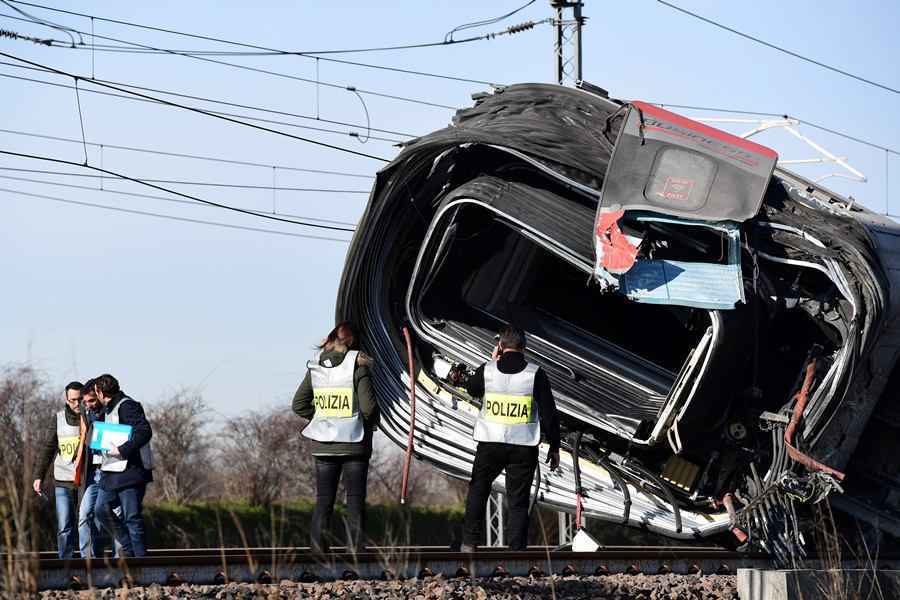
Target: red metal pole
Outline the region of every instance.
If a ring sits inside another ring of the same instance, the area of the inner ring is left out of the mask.
[[[414,437],[416,408],[415,385],[415,367],[414,362],[411,336],[407,327],[403,327],[403,334],[406,342],[408,363],[409,381],[410,425],[408,440],[405,455],[403,470],[400,503],[405,504],[407,497],[408,480],[411,463]]]

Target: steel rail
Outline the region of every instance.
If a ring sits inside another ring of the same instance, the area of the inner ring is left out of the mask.
[[[451,552],[445,547],[367,547],[364,552],[351,553],[342,548],[323,554],[314,554],[306,547],[202,549],[192,550],[164,549],[150,551],[146,557],[119,560],[112,557],[91,561],[81,559],[61,560],[52,553],[20,554],[19,559],[35,561],[38,589],[77,589],[83,587],[117,587],[127,582],[128,586],[193,584],[204,585],[229,581],[269,583],[290,580],[309,582],[345,579],[384,579],[424,577],[442,574],[447,577],[465,577],[569,575],[600,575],[619,572],[652,574],[674,572],[679,573],[734,574],[737,568],[770,567],[770,556],[758,553],[742,553],[716,547],[666,546],[629,547],[613,546],[589,553],[557,551],[547,547],[532,547],[525,551],[512,551],[505,549],[480,549],[472,553]]]
[[[738,568],[771,568],[773,559],[765,553],[746,553],[711,546],[610,546],[588,553],[555,550],[548,547],[531,547],[525,551],[513,551],[503,548],[484,548],[472,553],[451,552],[445,547],[373,547],[357,553],[346,552],[343,547],[324,554],[314,554],[307,547],[171,549],[151,550],[146,557],[118,560],[111,557],[92,561],[80,559],[60,560],[52,551],[19,555],[17,559],[33,561],[37,571],[37,582],[40,589],[76,589],[80,587],[115,587],[127,582],[129,586],[194,584],[203,585],[230,581],[268,583],[290,580],[308,583],[344,579],[400,579],[441,575],[448,577],[482,577],[566,575],[605,575],[617,573],[641,573],[734,574]],[[878,568],[886,568],[885,561],[897,561],[900,555],[885,555],[878,558]],[[805,562],[810,569],[825,561],[811,555]],[[11,557],[0,555],[4,562]]]

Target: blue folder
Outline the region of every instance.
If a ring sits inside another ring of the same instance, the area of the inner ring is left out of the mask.
[[[94,423],[89,448],[96,450],[105,450],[107,451],[119,446],[131,438],[132,430],[132,426],[128,425],[109,423],[99,421]]]

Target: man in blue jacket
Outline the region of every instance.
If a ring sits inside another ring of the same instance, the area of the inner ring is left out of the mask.
[[[140,557],[146,554],[142,508],[147,483],[152,481],[152,457],[150,446],[152,431],[141,404],[129,397],[120,389],[118,381],[112,375],[104,374],[94,379],[94,390],[105,411],[105,422],[131,426],[131,433],[128,440],[113,450],[103,452],[101,466],[100,487],[96,507],[97,515],[107,531],[122,547],[122,555]],[[121,521],[111,512],[117,503],[121,508]]]

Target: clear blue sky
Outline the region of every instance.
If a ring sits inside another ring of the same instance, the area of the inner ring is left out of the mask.
[[[221,415],[269,405],[288,405],[314,345],[332,325],[335,295],[348,244],[305,239],[185,223],[64,204],[0,191],[0,362],[31,362],[59,385],[108,371],[118,376],[127,392],[149,404],[181,386],[199,387]],[[653,1],[609,2],[586,0],[585,77],[621,98],[793,114],[892,147],[900,145],[900,96],[844,78],[708,26]],[[281,48],[306,51],[440,40],[455,25],[499,15],[523,2],[243,2],[61,3],[45,0],[60,8]],[[682,0],[679,5],[798,52],[894,87],[900,87],[900,10],[896,3],[813,1],[742,3]],[[270,164],[374,174],[381,163],[160,106],[81,93],[87,141],[209,155]],[[95,77],[313,115],[317,113],[316,86],[174,56],[96,53]],[[553,81],[552,29],[544,24],[527,33],[466,45],[343,56],[348,59],[506,83]],[[78,139],[81,133],[74,92],[0,77],[0,127]],[[137,154],[108,148],[103,150],[103,166],[139,177],[272,185],[272,169]],[[320,62],[321,80],[462,107],[481,86]],[[208,208],[2,179],[1,188],[192,218],[299,233],[322,233]],[[877,210],[885,210],[885,154],[804,126],[800,130],[868,175],[868,184],[832,179],[825,183]],[[373,127],[415,134],[425,134],[448,123],[453,111],[365,96]],[[274,198],[278,212],[355,222],[364,208],[366,195],[281,192]],[[91,52],[0,39],[0,51],[84,75],[91,75]],[[94,21],[95,33],[162,47],[185,49],[221,48],[213,44]],[[348,91],[320,88],[318,111],[323,118],[354,123],[366,122],[359,99]],[[0,148],[83,161],[81,145],[28,138],[0,132]],[[272,209],[272,191],[171,186],[216,201],[259,210]],[[368,190],[371,180],[275,170],[278,186]],[[389,143],[283,127],[286,131],[386,157],[397,153]],[[314,78],[315,60],[293,56],[224,59]],[[781,131],[756,137],[788,158],[810,158],[815,154]],[[0,17],[0,28],[41,37],[67,38],[50,29]],[[550,16],[549,1],[540,0],[509,21],[480,30],[486,32],[525,20]],[[90,32],[91,20],[25,8],[33,14]],[[78,171],[68,168],[0,156],[0,167]],[[899,213],[900,157],[890,158],[892,209]],[[12,176],[98,186],[94,179],[0,172]],[[0,66],[0,72],[71,84],[73,80]],[[106,180],[103,188],[153,194],[157,192]],[[796,169],[812,177],[827,172],[815,166]],[[100,150],[89,147],[90,164],[100,165]],[[690,116],[712,116],[718,113],[683,111]]]

